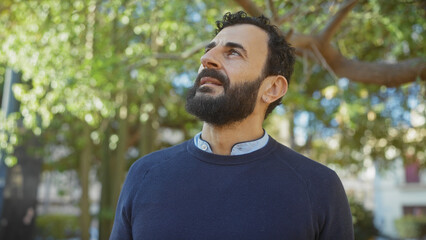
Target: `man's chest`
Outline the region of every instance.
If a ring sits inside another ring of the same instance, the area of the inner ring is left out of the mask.
[[[295,239],[314,239],[316,234],[312,220],[312,212],[310,208],[309,198],[304,187],[290,182],[286,183],[281,178],[279,183],[272,177],[262,179],[240,176],[233,178],[215,180],[201,177],[197,179],[191,179],[187,177],[158,178],[153,175],[146,179],[133,203],[132,218],[132,229],[134,239]]]

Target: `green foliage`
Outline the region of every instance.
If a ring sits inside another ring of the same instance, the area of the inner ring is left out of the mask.
[[[103,193],[100,216],[111,219],[113,214],[107,210],[115,208],[117,189],[121,184],[125,170],[120,166],[127,166],[142,154],[153,151],[166,145],[158,140],[157,133],[161,127],[184,129],[184,138],[192,137],[194,126],[199,126],[194,117],[185,114],[183,92],[176,93],[181,86],[172,85],[174,78],[183,75],[194,75],[198,68],[201,51],[184,59],[181,54],[196,45],[211,38],[213,29],[211,25],[225,10],[227,1],[142,1],[114,0],[106,1],[92,0],[58,1],[45,0],[37,1],[7,1],[0,1],[0,66],[8,66],[23,72],[23,83],[15,86],[13,90],[21,104],[20,115],[23,119],[23,126],[36,132],[44,142],[45,160],[44,170],[78,169],[82,149],[88,144],[83,138],[83,129],[89,128],[92,147],[90,153],[94,167],[98,169],[103,183]],[[6,124],[0,124],[0,137],[19,135],[20,128],[16,126],[16,119],[8,118]],[[4,141],[0,147],[12,154],[15,143]],[[53,152],[58,148],[64,148],[66,153],[59,156]],[[137,149],[136,154],[127,154],[130,148]],[[0,76],[0,84],[4,81]]]
[[[37,235],[43,239],[51,239],[49,238],[58,239],[64,239],[73,237],[77,237],[79,234],[79,229],[78,216],[68,215],[53,214],[51,215],[44,215],[36,217],[36,229]]]
[[[167,111],[164,118],[177,112],[182,112],[183,98],[173,98],[171,105],[166,97],[173,91],[170,80],[183,72],[196,72],[199,55],[179,62],[172,59],[156,57],[158,53],[178,55],[202,41],[210,38],[213,29],[209,26],[222,12],[222,2],[182,1],[170,3],[166,1],[75,1],[47,1],[16,1],[5,1],[0,4],[0,28],[2,37],[0,63],[22,71],[25,82],[14,87],[14,91],[21,104],[21,109],[24,125],[38,133],[47,128],[58,115],[67,114],[88,124],[98,132],[104,118],[109,120],[127,117],[134,125],[152,118],[155,127],[162,121],[157,111],[164,106]],[[40,115],[41,125],[36,121]]]
[[[182,93],[175,94],[176,87],[171,84],[176,77],[186,75],[193,77],[199,63],[200,52],[180,62],[169,56],[176,56],[200,42],[211,38],[214,20],[219,18],[224,12],[237,10],[236,6],[226,1],[140,1],[47,1],[3,1],[0,5],[0,28],[2,37],[0,63],[23,71],[25,83],[15,86],[14,90],[20,102],[24,125],[39,134],[47,128],[58,115],[69,114],[81,124],[89,124],[93,130],[94,142],[100,143],[105,136],[101,127],[106,121],[113,122],[125,116],[134,128],[148,120],[155,130],[162,126],[184,129],[188,133],[198,126],[193,118],[184,112]],[[304,142],[295,145],[300,150],[310,149],[310,155],[319,161],[352,166],[353,171],[357,171],[364,166],[364,160],[382,162],[384,166],[407,151],[421,159],[426,154],[419,147],[424,138],[421,126],[412,126],[407,116],[416,114],[424,117],[425,111],[419,106],[425,85],[416,82],[406,89],[389,89],[337,80],[320,66],[299,59],[289,91],[284,101],[285,112],[292,111],[294,116],[307,113],[309,117],[309,124]],[[396,1],[391,4],[377,1],[360,1],[344,22],[334,41],[345,56],[366,60],[390,60],[424,56],[423,32],[426,27],[423,10],[415,3],[401,3]],[[320,31],[330,16],[338,11],[342,1],[322,2],[307,0],[290,22],[283,24],[282,29],[287,32],[290,28],[303,33],[314,33]],[[274,1],[279,15],[283,15],[297,6],[297,2]],[[401,117],[389,112],[396,107],[391,106],[385,101],[397,101]],[[419,134],[414,140],[404,141],[398,136],[411,135],[413,131]],[[333,147],[321,140],[334,137],[338,144]],[[263,1],[256,1],[259,6],[266,8]]]
[[[215,21],[227,11],[241,10],[233,1],[190,0],[176,1],[85,0],[67,1],[24,1],[2,0],[0,5],[0,87],[4,81],[4,66],[22,71],[24,82],[12,88],[21,103],[20,113],[0,120],[0,141],[0,148],[11,154],[21,135],[16,119],[22,115],[24,127],[31,129],[45,141],[46,169],[77,169],[82,149],[88,143],[82,140],[82,131],[88,126],[93,146],[91,153],[94,165],[100,169],[113,166],[108,162],[125,161],[127,167],[140,155],[168,145],[159,141],[157,134],[161,128],[180,129],[186,139],[201,129],[200,123],[184,111],[185,90],[195,78],[202,52],[183,58],[181,54],[202,42],[211,39]],[[290,119],[294,146],[298,150],[321,162],[344,166],[351,171],[356,172],[374,162],[386,166],[399,156],[407,162],[418,159],[423,166],[426,154],[423,144],[426,134],[422,120],[426,115],[424,100],[425,86],[421,81],[397,88],[390,88],[354,83],[344,79],[336,79],[335,74],[327,71],[320,65],[299,58],[288,92],[284,99],[280,117]],[[392,61],[415,57],[425,57],[424,32],[426,28],[425,12],[418,1],[363,0],[358,3],[336,34],[333,43],[346,57],[368,61]],[[302,5],[299,1],[273,1],[279,15],[284,15],[296,7],[299,12],[280,27],[285,33],[292,29],[299,33],[316,34],[322,29],[330,17],[337,12],[343,1],[330,1],[304,0]],[[52,151],[56,147],[65,147],[69,153],[54,159]],[[125,153],[130,148],[138,149],[136,156]],[[266,9],[265,1],[255,0],[261,8]],[[180,84],[178,79],[188,79]]]
[[[348,197],[349,201],[352,215],[352,219],[354,228],[355,239],[360,240],[367,240],[372,239],[376,236],[378,235],[378,231],[375,226],[373,221],[375,220],[371,211],[366,209],[365,208],[362,204],[362,203],[356,201],[353,197]]]
[[[407,215],[395,220],[395,226],[401,238],[419,238],[419,239],[426,236],[426,217],[424,216],[415,216]]]
[[[426,90],[424,82],[419,81],[396,88],[389,88],[351,82],[347,79],[338,79],[333,72],[329,72],[318,65],[299,57],[296,65],[295,72],[290,82],[289,90],[283,101],[285,118],[291,117],[294,124],[293,133],[294,148],[323,163],[343,166],[351,172],[357,172],[365,167],[371,166],[374,161],[384,169],[396,159],[401,158],[406,162],[420,160],[422,166],[426,166],[426,152],[423,145],[426,135],[424,130],[426,115],[424,96]],[[426,47],[423,43],[426,26],[425,10],[418,1],[408,2],[375,0],[377,1],[360,1],[343,22],[332,41],[345,57],[366,61],[376,61],[393,62],[407,58],[426,57]],[[299,6],[299,12],[304,14],[296,14],[292,20],[284,24],[283,30],[293,29],[297,32],[312,34],[319,33],[332,14],[336,13],[344,1],[304,1],[303,6]],[[285,14],[298,5],[298,2],[274,1],[275,5],[278,9],[278,14]],[[260,7],[265,3],[259,2]]]

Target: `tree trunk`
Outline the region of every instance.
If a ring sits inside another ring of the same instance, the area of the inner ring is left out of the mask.
[[[152,118],[150,115],[150,118],[146,121],[142,123],[141,122],[141,127],[139,129],[140,140],[139,141],[139,147],[140,155],[141,157],[153,151],[154,152],[156,135],[154,130],[152,126]]]
[[[110,126],[107,122],[106,125],[105,135],[102,144],[102,161],[100,169],[100,175],[102,186],[100,205],[99,220],[99,240],[108,240],[112,227],[114,215],[114,208],[111,200],[112,190],[112,182],[111,178],[112,174],[110,164],[111,160],[112,162],[111,152],[109,148],[109,139],[111,134],[111,130]]]
[[[90,131],[89,126],[85,126],[84,131],[84,145],[83,149],[81,153],[79,169],[80,180],[82,195],[81,193],[80,206],[80,218],[81,240],[89,240],[90,236],[89,232],[91,220],[90,214],[89,183],[89,176],[91,164],[91,146]]]
[[[102,184],[101,207],[100,215],[99,216],[100,222],[99,233],[100,231],[99,239],[104,240],[108,239],[112,228],[113,221],[116,205],[121,191],[121,187],[125,177],[126,169],[126,160],[128,131],[127,106],[126,93],[121,93],[122,106],[117,114],[119,117],[118,121],[119,123],[117,147],[113,155],[109,149],[110,139],[110,131],[107,131],[104,141],[104,159],[102,160],[101,173]]]
[[[111,172],[115,172],[111,177],[113,178],[112,187],[113,185],[112,194],[112,202],[114,209],[118,201],[119,195],[121,191],[121,187],[125,177],[126,169],[126,157],[127,149],[128,129],[127,116],[124,118],[120,118],[119,123],[120,121],[119,128],[119,135],[118,133],[119,138],[117,146],[115,161],[113,161],[111,165],[112,167]]]

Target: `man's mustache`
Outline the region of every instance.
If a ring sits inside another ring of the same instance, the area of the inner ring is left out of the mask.
[[[226,91],[226,89],[228,89],[230,82],[228,77],[220,72],[214,69],[208,69],[206,68],[202,70],[198,75],[195,82],[195,86],[199,87],[200,85],[201,78],[205,77],[209,77],[217,79],[222,85]]]

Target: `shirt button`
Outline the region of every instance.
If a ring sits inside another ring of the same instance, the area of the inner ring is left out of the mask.
[[[204,144],[201,146],[202,150],[206,151],[207,150],[207,146],[208,145]]]

